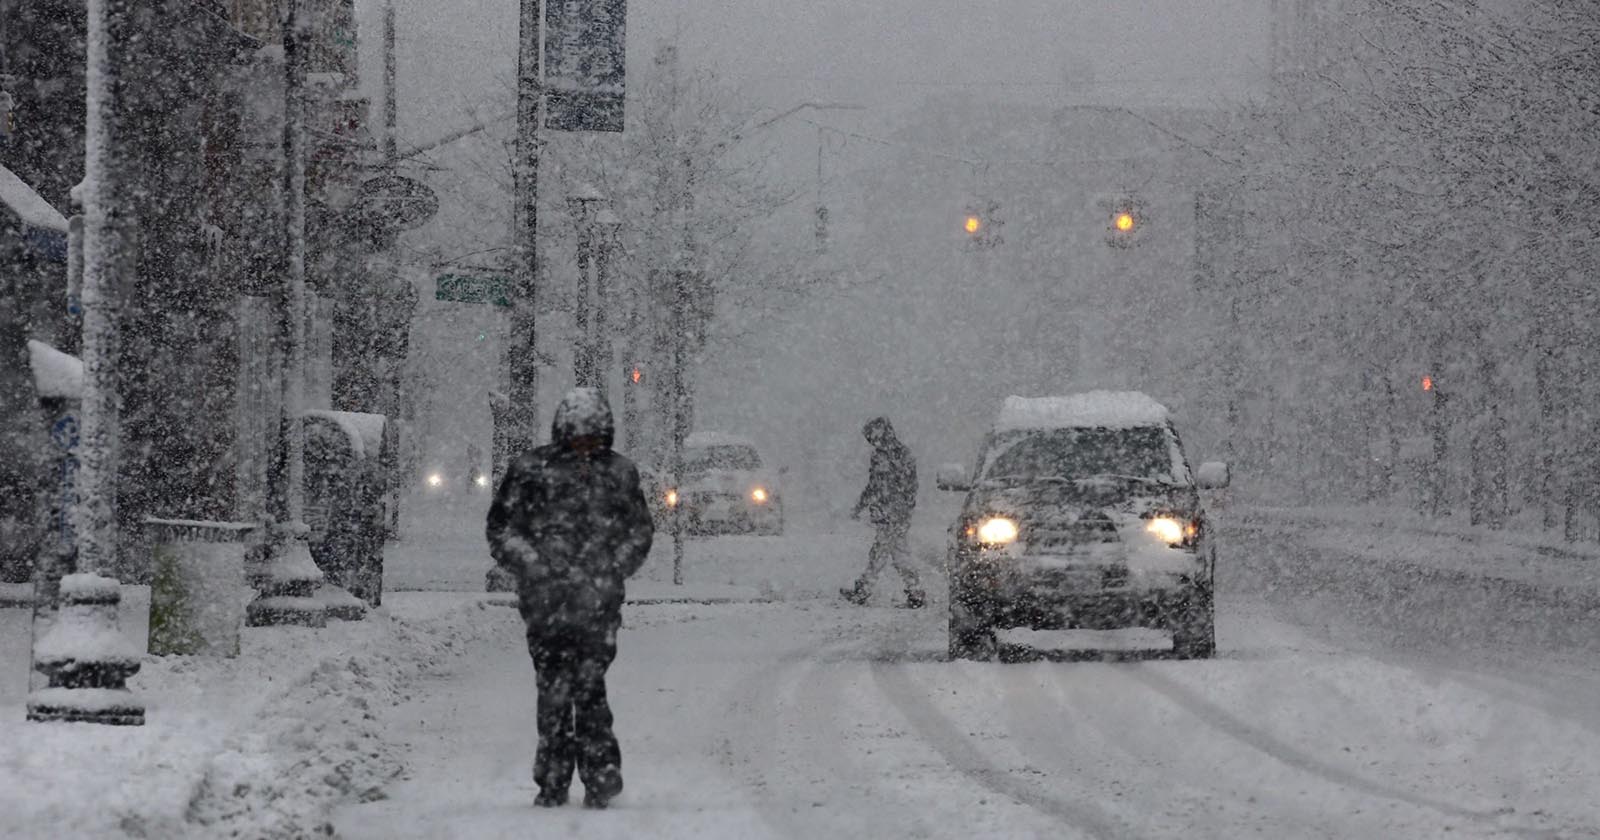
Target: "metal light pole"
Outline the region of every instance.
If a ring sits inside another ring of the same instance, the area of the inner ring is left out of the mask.
[[[594,387],[593,347],[590,341],[590,269],[593,259],[595,209],[605,199],[591,184],[578,184],[566,201],[577,231],[577,259],[578,277],[574,299],[575,334],[573,351],[574,363],[574,382],[577,387]]]
[[[309,530],[302,520],[304,468],[303,403],[306,298],[305,271],[306,240],[305,231],[306,147],[303,38],[308,22],[301,0],[287,0],[283,13],[283,34],[285,85],[283,197],[284,242],[287,256],[283,282],[280,288],[277,343],[281,360],[278,451],[268,475],[268,521],[262,529],[262,543],[253,549],[247,573],[258,595],[247,607],[246,621],[249,626],[290,625],[321,627],[327,622],[327,607],[312,596],[324,577],[312,560],[306,539]]]
[[[514,171],[513,237],[514,241],[513,289],[509,338],[505,351],[509,380],[508,399],[494,420],[503,433],[495,435],[494,474],[497,482],[511,459],[534,446],[536,435],[539,365],[536,324],[538,271],[537,234],[538,230],[537,183],[541,150],[539,132],[543,108],[541,84],[541,0],[521,0],[520,9],[517,90],[517,129]]]
[[[611,338],[608,329],[608,316],[613,303],[611,270],[615,251],[619,244],[621,220],[609,207],[603,207],[595,216],[594,225],[597,235],[595,250],[596,275],[595,308],[593,320],[593,333],[589,343],[591,361],[590,365],[595,385],[603,397],[607,396],[613,358]]]
[[[119,69],[129,64],[135,41],[129,0],[88,0],[87,5],[85,211],[82,300],[84,381],[81,417],[79,492],[72,515],[77,536],[77,574],[66,575],[61,582],[62,607],[52,627],[33,643],[33,666],[48,677],[50,686],[28,695],[28,720],[143,725],[145,705],[126,688],[126,679],[139,670],[139,654],[116,631],[121,589],[115,570],[118,535],[115,494],[118,468],[119,380],[116,369],[121,321],[133,292],[136,186],[132,181],[131,142],[124,127],[135,103],[127,101],[138,87],[115,84]]]

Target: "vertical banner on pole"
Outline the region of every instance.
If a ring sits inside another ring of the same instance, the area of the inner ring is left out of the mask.
[[[552,130],[622,132],[624,121],[626,0],[547,0],[545,14],[545,127]]]

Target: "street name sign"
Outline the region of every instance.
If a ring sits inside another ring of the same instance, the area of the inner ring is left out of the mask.
[[[436,300],[469,303],[487,303],[502,307],[510,307],[510,282],[507,277],[494,275],[444,274],[436,278]]]

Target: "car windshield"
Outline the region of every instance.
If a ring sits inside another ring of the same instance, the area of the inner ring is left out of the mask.
[[[1065,428],[1027,433],[994,455],[983,472],[983,480],[998,483],[1018,483],[1042,479],[1074,479],[1111,475],[1171,482],[1172,464],[1166,435],[1161,427],[1135,427],[1131,428]]]
[[[712,470],[755,470],[761,468],[761,461],[755,449],[747,445],[718,445],[686,449],[684,453],[684,470],[688,473],[702,473]]]

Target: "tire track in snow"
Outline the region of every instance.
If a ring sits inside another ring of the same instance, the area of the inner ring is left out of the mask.
[[[1425,795],[1396,788],[1335,765],[1287,744],[1266,732],[1245,723],[1212,701],[1174,680],[1147,667],[1131,666],[1123,673],[1162,695],[1206,724],[1242,743],[1290,767],[1359,792],[1428,809],[1447,816],[1475,820],[1492,820],[1504,815],[1504,811],[1471,809]]]
[[[736,684],[723,708],[727,719],[739,723],[740,727],[723,739],[722,764],[738,777],[733,780],[750,791],[752,804],[762,819],[775,834],[795,838],[815,837],[814,827],[802,824],[794,810],[784,808],[771,797],[771,790],[783,788],[782,780],[771,783],[767,779],[774,768],[787,768],[778,746],[782,723],[780,714],[782,687],[796,681],[789,675],[845,643],[834,639],[819,639],[786,651],[771,664],[753,671]],[[739,773],[736,762],[746,764],[746,773]]]
[[[949,766],[988,790],[1057,820],[1092,837],[1102,840],[1129,836],[1132,830],[1092,802],[1068,799],[1042,793],[1032,785],[997,766],[983,755],[925,695],[924,691],[913,682],[900,663],[909,658],[911,637],[915,629],[903,623],[891,629],[884,641],[883,655],[874,657],[870,665],[872,675],[879,690],[901,713],[925,741]]]

